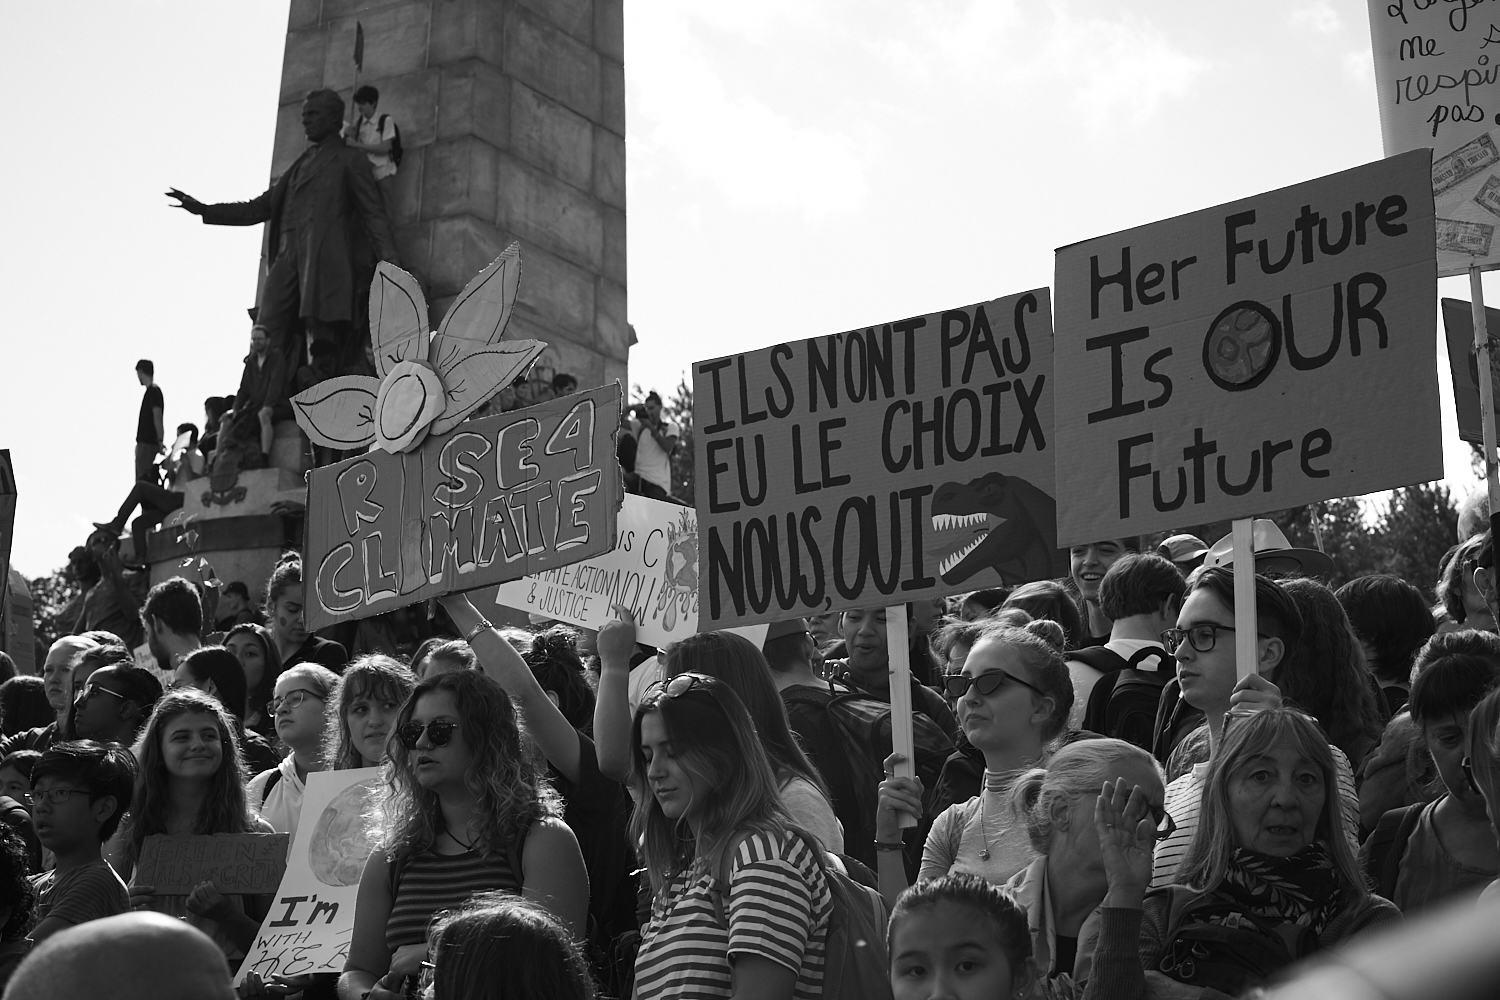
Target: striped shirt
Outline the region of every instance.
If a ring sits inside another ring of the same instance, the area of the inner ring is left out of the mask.
[[[1187,853],[1197,826],[1203,792],[1210,766],[1206,761],[1193,765],[1192,769],[1168,783],[1164,804],[1166,812],[1173,818],[1176,827],[1172,835],[1156,844],[1153,861],[1152,888],[1161,888],[1173,883],[1177,870]],[[1358,852],[1357,835],[1359,816],[1359,802],[1348,757],[1337,747],[1329,745],[1334,759],[1344,828],[1353,852]]]
[[[460,907],[476,893],[498,890],[519,894],[523,888],[516,881],[504,848],[487,856],[475,850],[456,855],[440,855],[428,850],[407,860],[396,876],[396,887],[386,929],[386,943],[391,952],[404,945],[425,943],[432,918],[440,912]]]
[[[793,1000],[814,1000],[821,996],[827,928],[832,902],[828,886],[814,854],[799,835],[788,832],[778,837],[760,832],[745,839],[735,852],[722,909],[729,925],[727,929],[719,922],[715,906],[715,878],[697,866],[678,876],[658,894],[644,929],[635,968],[638,1000],[701,1000],[731,996],[730,955],[756,955],[797,971]]]

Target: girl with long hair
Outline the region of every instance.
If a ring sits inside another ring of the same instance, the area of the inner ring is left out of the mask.
[[[495,889],[523,895],[542,904],[581,936],[588,904],[588,881],[575,837],[561,819],[561,805],[529,751],[527,737],[512,701],[497,682],[474,671],[440,673],[419,683],[400,710],[385,769],[385,794],[382,806],[382,847],[370,856],[361,879],[353,935],[338,993],[346,1000],[398,1000],[406,980],[417,975],[428,954],[428,928],[435,913],[460,906],[477,892]]]
[[[269,629],[259,624],[244,623],[234,626],[225,636],[223,644],[238,660],[244,673],[248,695],[245,726],[266,735],[274,731],[274,721],[265,714],[264,707],[271,699],[276,680],[282,669],[276,643]]]
[[[636,802],[631,831],[638,838],[655,898],[636,961],[635,989],[638,1000],[739,995],[778,1000],[820,996],[831,901],[822,855],[811,835],[795,827],[783,805],[776,777],[746,708],[727,683],[704,674],[682,673],[649,689],[633,717],[631,741]]]
[[[1135,1000],[1157,994],[1147,985],[1146,972],[1160,972],[1177,981],[1239,995],[1279,969],[1252,969],[1221,953],[1201,970],[1170,916],[1200,902],[1214,904],[1220,920],[1235,926],[1236,917],[1279,927],[1278,940],[1299,942],[1298,952],[1331,948],[1366,929],[1400,919],[1393,903],[1371,893],[1350,846],[1337,790],[1338,775],[1333,752],[1315,719],[1296,709],[1267,708],[1257,712],[1232,711],[1227,717],[1205,782],[1196,828],[1173,884],[1148,892],[1159,832],[1145,796],[1118,783],[1106,787],[1096,799],[1094,817],[1108,883],[1096,949],[1090,997]]]
[[[837,854],[844,853],[843,832],[835,815],[826,783],[792,734],[783,702],[762,651],[742,636],[730,632],[715,631],[693,634],[667,648],[663,669],[667,679],[683,673],[699,673],[718,678],[731,688],[748,710],[777,782],[783,805],[795,824],[813,834],[827,851]]]
[[[317,662],[337,672],[349,661],[348,653],[340,643],[317,637],[307,632],[303,610],[305,599],[301,557],[297,552],[290,551],[282,555],[267,581],[265,611],[279,661],[283,669],[304,661]]]
[[[366,654],[350,664],[334,686],[326,702],[324,766],[331,770],[381,766],[386,762],[389,737],[394,732],[401,709],[416,685],[417,679],[410,670],[391,657],[381,654]]]
[[[960,673],[945,678],[948,695],[956,700],[957,712],[967,742],[985,756],[983,787],[974,797],[945,809],[935,820],[925,842],[919,878],[934,878],[953,872],[967,872],[1001,884],[1026,867],[1035,856],[1023,826],[1008,821],[1007,804],[1011,784],[1020,770],[1040,764],[1049,746],[1063,734],[1073,700],[1073,685],[1062,655],[1063,631],[1056,622],[1040,618],[1020,628],[991,621],[982,623]],[[909,883],[902,859],[901,815],[919,818],[923,815],[923,790],[920,778],[893,776],[899,754],[886,761],[888,778],[881,783],[876,818],[876,845],[882,894],[892,906]]]
[[[270,905],[271,896],[222,895],[209,881],[201,884],[188,896],[157,895],[151,885],[133,884],[134,869],[145,840],[150,835],[272,833],[272,827],[253,813],[246,801],[244,760],[234,734],[234,721],[219,701],[197,690],[168,691],[157,703],[133,751],[139,764],[130,813],[105,848],[105,855],[129,887],[132,907],[156,910],[186,920],[212,937],[233,966],[243,959]]]
[[[245,676],[237,658],[222,646],[204,646],[189,653],[178,667],[172,686],[173,690],[196,689],[218,700],[232,717],[236,739],[252,775],[277,766],[280,759],[267,740],[257,732],[245,727],[244,720],[248,712],[248,694]]]

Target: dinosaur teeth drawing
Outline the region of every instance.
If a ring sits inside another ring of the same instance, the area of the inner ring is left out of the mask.
[[[944,583],[950,587],[1010,585],[1060,575],[1067,570],[1066,555],[1055,547],[1055,502],[1050,495],[1022,478],[991,472],[965,482],[946,482],[935,490],[929,508],[932,533],[922,542],[929,565],[935,564]]]
[[[940,566],[940,576],[948,573],[976,548],[987,538],[989,533],[986,529],[973,542],[946,558]]]
[[[931,519],[933,529],[938,531],[959,530],[976,526],[986,526],[990,515],[983,512],[963,515],[941,514],[934,514]]]

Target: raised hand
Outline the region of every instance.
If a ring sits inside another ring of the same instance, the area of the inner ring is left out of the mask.
[[[636,623],[628,608],[618,604],[614,606],[617,618],[606,623],[599,631],[596,640],[596,649],[601,661],[601,669],[606,665],[623,664],[627,666],[636,646]]]
[[[901,814],[907,814],[920,821],[923,810],[923,785],[918,777],[900,777],[893,774],[894,766],[905,760],[904,754],[892,753],[884,762],[886,777],[878,787],[878,801],[876,819],[876,840],[893,844],[902,839]]]
[[[172,188],[166,192],[166,196],[177,199],[179,203],[170,207],[182,209],[194,215],[202,215],[204,208],[203,204],[180,190]]]
[[[1257,673],[1246,675],[1237,682],[1231,695],[1231,709],[1250,712],[1279,708],[1283,702],[1280,691],[1276,685]]]
[[[1121,778],[1104,784],[1096,800],[1094,819],[1109,888],[1104,905],[1140,908],[1151,878],[1153,855],[1156,842],[1156,831],[1146,796],[1138,786],[1129,785]]]

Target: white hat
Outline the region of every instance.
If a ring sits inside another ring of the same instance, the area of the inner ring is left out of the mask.
[[[1293,547],[1281,529],[1270,519],[1258,518],[1252,522],[1252,547],[1255,554],[1256,570],[1261,573],[1298,574],[1311,577],[1328,576],[1332,574],[1334,566],[1330,556],[1317,550]],[[1232,566],[1234,560],[1232,532],[1212,544],[1203,563],[1205,568]]]

